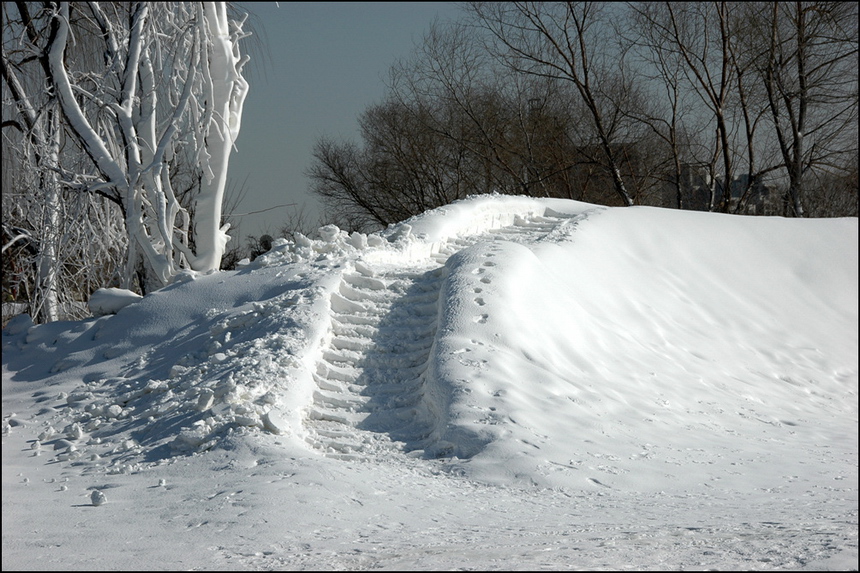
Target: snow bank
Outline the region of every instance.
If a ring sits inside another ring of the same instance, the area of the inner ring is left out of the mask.
[[[447,458],[451,468],[485,482],[641,490],[713,486],[758,487],[782,481],[768,467],[799,474],[812,458],[825,465],[856,448],[857,327],[857,264],[856,219],[817,221],[734,217],[643,208],[609,209],[573,202],[497,196],[465,200],[369,235],[322,227],[318,239],[277,240],[270,251],[236,272],[189,277],[141,299],[114,288],[96,292],[90,304],[95,315],[122,312],[70,325],[16,326],[4,335],[4,348],[14,349],[7,366],[18,378],[65,385],[38,441],[58,450],[57,458],[118,472],[132,471],[142,463],[217,448],[227,436],[274,433],[296,445],[344,453],[413,451],[413,455]],[[776,464],[795,453],[796,463]],[[820,444],[838,444],[823,454]]]
[[[451,269],[437,353],[437,375],[452,386],[451,434],[474,437],[463,445],[459,467],[473,477],[500,484],[514,480],[558,486],[576,483],[643,491],[697,487],[766,488],[786,484],[786,475],[807,474],[812,459],[827,482],[845,470],[823,470],[837,459],[857,451],[857,221],[764,219],[637,208],[605,210],[579,221],[575,232],[554,234],[535,244],[483,243],[458,253],[448,263]]]

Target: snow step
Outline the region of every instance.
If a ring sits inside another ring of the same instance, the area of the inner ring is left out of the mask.
[[[333,392],[344,392],[349,390],[342,386],[337,382],[314,373],[312,376],[320,389]]]
[[[356,261],[354,264],[355,270],[363,276],[367,277],[372,278],[376,276],[376,272],[365,263],[361,261]]]
[[[355,337],[362,337],[370,339],[377,335],[380,329],[374,327],[376,325],[366,324],[356,324],[345,322],[341,322],[333,317],[332,320],[332,333],[338,336]]]
[[[361,410],[365,404],[369,401],[369,398],[357,394],[341,392],[333,392],[319,389],[314,391],[313,396],[316,403],[329,407],[344,409],[351,412]]]
[[[344,281],[339,284],[339,294],[348,300],[360,303],[361,301],[384,302],[388,301],[390,297],[385,290],[371,290],[360,289],[355,287]]]
[[[341,365],[352,366],[358,366],[364,357],[363,354],[346,349],[331,349],[323,352],[322,358],[327,362],[337,367],[341,367]]]
[[[349,383],[354,382],[360,375],[362,371],[350,366],[343,366],[339,367],[332,364],[320,362],[317,366],[317,376],[323,379],[332,380]]]
[[[354,274],[350,275],[344,275],[343,278],[344,282],[354,287],[356,287],[373,290],[384,290],[387,288],[385,283],[380,279],[362,274]]]
[[[369,312],[370,308],[352,300],[346,298],[337,292],[333,292],[331,295],[331,307],[333,311],[341,313],[364,313]]]
[[[346,426],[355,426],[359,423],[366,417],[366,413],[361,413],[344,410],[329,410],[317,407],[313,407],[308,412],[308,417],[312,420],[334,422],[342,424]]]
[[[429,435],[435,424],[432,405],[425,403],[425,375],[437,328],[440,287],[448,272],[442,265],[433,269],[414,269],[404,272],[377,272],[362,262],[355,266],[356,273],[345,273],[331,297],[331,325],[313,376],[314,381],[313,404],[306,414],[306,427],[309,433],[308,444],[331,457],[349,456],[353,458],[369,455],[361,444],[369,439],[374,443],[373,452],[382,449],[401,450],[404,444],[391,442],[392,432],[410,438]],[[441,259],[457,251],[456,246],[450,245],[440,250]]]
[[[546,215],[541,215],[535,216],[531,219],[537,222],[550,224],[555,227],[571,217],[549,216],[545,214]]]
[[[365,313],[361,314],[334,314],[333,317],[336,321],[344,325],[359,325],[375,327],[379,322],[379,316]]]
[[[532,213],[506,218],[508,225],[447,239],[438,246],[424,264],[412,266],[408,270],[384,263],[373,265],[365,261],[354,261],[354,271],[346,271],[329,299],[331,312],[330,329],[323,339],[320,357],[314,375],[313,402],[306,414],[307,443],[327,456],[339,459],[361,459],[386,450],[424,450],[446,455],[437,443],[442,405],[437,404],[428,382],[428,366],[438,326],[440,290],[449,271],[444,264],[452,254],[478,244],[499,241],[519,241],[546,236],[571,217],[547,209],[542,214]]]
[[[332,347],[337,350],[351,350],[359,352],[364,352],[374,347],[375,343],[370,338],[364,338],[350,337],[338,335],[338,336],[333,337],[330,343]]]

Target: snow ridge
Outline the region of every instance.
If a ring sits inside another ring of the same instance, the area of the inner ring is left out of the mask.
[[[433,243],[429,250],[406,248],[411,260],[406,265],[380,261],[379,253],[369,253],[341,275],[341,281],[330,297],[331,327],[322,342],[320,356],[313,376],[316,386],[304,423],[307,443],[331,457],[351,459],[378,455],[386,451],[400,450],[427,457],[447,456],[460,448],[441,439],[445,429],[447,397],[428,372],[439,321],[439,297],[449,270],[444,265],[453,254],[477,245],[498,240],[531,243],[558,232],[560,228],[571,229],[584,214],[574,216],[541,209],[542,213],[510,214],[511,224],[493,228],[494,217],[483,231],[461,234]],[[411,227],[406,225],[393,235],[394,239],[411,238]]]

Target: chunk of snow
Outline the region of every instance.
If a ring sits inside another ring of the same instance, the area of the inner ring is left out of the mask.
[[[13,335],[19,334],[28,330],[34,324],[31,317],[27,314],[19,314],[9,321],[4,329],[4,334]],[[6,313],[4,309],[4,316]]]
[[[90,497],[93,506],[99,506],[103,504],[107,501],[104,493],[99,490],[93,490],[93,491]]]
[[[288,430],[288,423],[282,414],[278,409],[273,409],[262,416],[263,425],[265,429],[274,434],[285,434]]]
[[[95,291],[91,296],[88,302],[88,307],[93,316],[98,317],[116,313],[123,308],[141,299],[141,296],[127,289],[113,288],[103,288]]]

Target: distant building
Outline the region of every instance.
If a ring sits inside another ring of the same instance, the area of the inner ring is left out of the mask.
[[[681,168],[680,179],[677,186],[673,178],[664,185],[661,193],[662,197],[657,202],[659,206],[670,208],[678,208],[678,187],[680,187],[681,199],[681,208],[685,210],[708,211],[710,201],[710,187],[711,179],[705,166],[689,164],[682,164]]]
[[[750,174],[743,174],[733,178],[730,188],[731,199],[729,212],[747,215],[775,215],[779,213],[779,197],[775,189],[765,184],[759,179],[751,179]],[[723,187],[722,180],[717,181],[717,193],[723,194]],[[743,202],[739,210],[737,206]]]
[[[682,208],[686,210],[707,211],[710,205],[712,180],[708,171],[705,166],[700,166],[688,164],[681,165],[681,178],[680,185],[682,201]]]
[[[751,181],[750,174],[743,174],[733,178],[730,187],[731,200],[728,212],[749,215],[776,215],[780,213],[779,197],[775,189],[758,179]],[[723,179],[717,176],[713,181],[706,165],[683,164],[681,168],[680,186],[682,206],[683,210],[708,211],[710,206],[712,190],[714,203],[718,205],[723,195],[724,189]],[[675,184],[668,184],[666,188],[664,202],[671,206],[677,206],[676,189]],[[742,206],[738,211],[738,205],[743,202]]]

